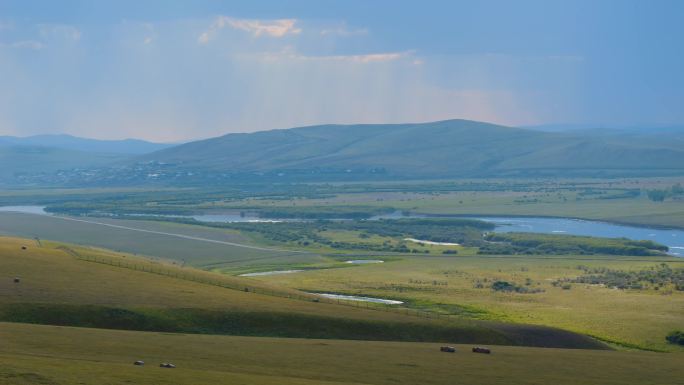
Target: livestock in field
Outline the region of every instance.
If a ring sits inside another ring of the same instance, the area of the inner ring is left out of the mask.
[[[491,354],[491,350],[489,348],[483,347],[473,347],[472,350],[472,352],[476,353]]]

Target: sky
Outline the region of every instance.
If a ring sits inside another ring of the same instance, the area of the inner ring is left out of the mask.
[[[156,141],[175,142],[241,132],[329,123],[407,123],[462,118],[515,126],[554,124],[593,125],[600,127],[684,125],[684,1],[579,0],[451,1],[320,0],[316,1],[148,1],[0,0],[0,134],[21,136],[62,133],[102,139],[138,138]]]

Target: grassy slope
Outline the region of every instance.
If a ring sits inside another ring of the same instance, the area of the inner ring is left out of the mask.
[[[593,341],[582,336],[545,328],[478,323],[465,320],[431,320],[402,313],[378,311],[313,301],[283,298],[283,295],[297,295],[294,291],[273,287],[255,280],[227,277],[205,272],[168,266],[163,268],[200,277],[217,277],[225,281],[250,286],[250,292],[219,287],[166,276],[85,261],[77,258],[85,256],[115,260],[119,257],[106,251],[73,247],[69,249],[60,244],[45,243],[39,247],[30,242],[26,251],[20,248],[29,241],[10,238],[0,238],[0,270],[9,274],[0,283],[0,319],[22,322],[148,330],[205,332],[233,334],[396,340],[446,340],[514,344],[524,343],[537,346],[602,347]],[[157,270],[163,266],[128,257],[119,259],[138,265],[148,264],[147,270]],[[11,282],[14,275],[22,278],[20,283]],[[256,294],[276,291],[279,296]]]
[[[449,354],[438,352],[439,344],[210,336],[133,332],[0,323],[0,362],[0,383],[23,385],[36,384],[61,385],[80,384],[114,385],[124,383],[147,384],[194,385],[225,383],[236,384],[310,385],[335,384],[480,384],[484,385],[525,384],[591,385],[668,384],[680,383],[684,373],[681,354],[500,347],[494,347],[491,355],[472,354],[468,350],[470,346],[457,346],[458,353]],[[172,370],[158,368],[159,362],[173,362],[178,367]],[[131,364],[135,360],[144,360],[147,366],[137,367]]]
[[[564,277],[575,277],[584,273],[575,267],[583,265],[593,268],[604,267],[621,270],[638,270],[647,269],[664,261],[673,267],[684,268],[684,258],[643,257],[561,256],[554,257],[534,256],[515,256],[507,257],[458,255],[454,257],[415,256],[396,261],[347,269],[316,270],[288,275],[259,277],[265,282],[307,290],[314,289],[353,294],[362,294],[409,301],[413,306],[439,312],[460,313],[477,318],[503,320],[553,326],[597,336],[606,340],[657,350],[683,350],[665,342],[664,338],[671,330],[684,329],[684,293],[670,290],[659,291],[622,291],[590,285],[574,284],[571,290],[564,290],[551,284],[553,280]],[[486,287],[479,289],[474,287],[477,281],[507,280],[524,286],[528,277],[532,283],[531,288],[542,288],[545,292],[529,294],[497,293]]]
[[[13,213],[0,213],[0,234],[12,235],[24,237],[35,237],[85,245],[91,245],[110,249],[179,261],[183,260],[192,266],[206,268],[215,268],[239,265],[271,265],[275,263],[305,263],[322,262],[321,257],[310,253],[295,253],[252,249],[144,232],[138,232],[125,229],[94,225],[90,223],[76,222],[52,217]],[[170,223],[101,219],[87,219],[94,221],[122,226],[209,239],[251,245],[251,240],[233,231]]]

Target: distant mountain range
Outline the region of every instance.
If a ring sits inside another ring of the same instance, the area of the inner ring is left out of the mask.
[[[326,125],[267,131],[248,134],[229,134],[221,137],[188,143],[138,157],[137,162],[154,162],[173,166],[179,169],[226,173],[242,173],[246,172],[291,174],[330,173],[365,174],[382,173],[388,176],[419,178],[536,175],[570,176],[575,175],[615,175],[684,173],[684,137],[679,131],[657,135],[639,134],[609,135],[598,132],[548,132],[508,127],[466,120],[449,120],[438,122],[415,124],[361,125]]]
[[[28,177],[34,182],[30,184],[40,184],[44,174],[51,174],[62,170],[87,169],[106,166],[129,158],[119,154],[107,154],[69,150],[53,147],[31,146],[0,146],[0,184],[14,184]]]
[[[559,132],[553,132],[516,128],[465,120],[450,120],[421,124],[327,125],[235,134],[173,146],[137,141],[106,142],[69,137],[31,139],[48,147],[4,145],[0,137],[0,161],[7,166],[0,175],[23,175],[21,180],[28,183],[79,184],[144,184],[149,182],[175,184],[251,180],[269,181],[409,179],[500,177],[536,177],[684,175],[684,130],[601,130],[581,129]],[[28,174],[40,171],[44,172],[34,178]]]
[[[40,184],[44,178],[51,178],[54,173],[66,170],[85,170],[106,167],[123,161],[139,155],[170,147],[172,145],[155,143],[135,139],[119,140],[101,140],[82,138],[66,135],[39,135],[27,137],[0,136],[0,184],[13,184],[28,179],[34,184]]]
[[[121,154],[136,155],[148,153],[173,146],[169,144],[155,143],[136,139],[114,140],[100,140],[83,138],[62,134],[59,135],[41,135],[26,137],[0,136],[0,147],[19,146],[42,147],[47,147],[84,152],[88,152],[112,154]]]

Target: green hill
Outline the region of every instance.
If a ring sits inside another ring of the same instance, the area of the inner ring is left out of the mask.
[[[416,124],[368,125],[325,125],[259,132],[248,134],[230,134],[216,138],[193,142],[152,153],[136,159],[139,163],[163,165],[167,173],[171,170],[180,170],[210,173],[263,173],[284,176],[307,176],[323,174],[340,174],[352,178],[365,175],[424,178],[557,174],[561,169],[565,175],[596,175],[675,174],[684,172],[684,149],[668,146],[665,141],[618,140],[610,136],[564,133],[543,132],[464,120],[449,120],[439,122]]]
[[[288,337],[415,341],[438,341],[555,347],[605,349],[604,345],[588,337],[558,329],[536,326],[420,316],[414,310],[388,311],[384,306],[346,305],[295,290],[273,286],[250,279],[234,277],[166,264],[104,250],[14,238],[0,238],[0,269],[5,277],[0,282],[0,321],[129,330]]]

